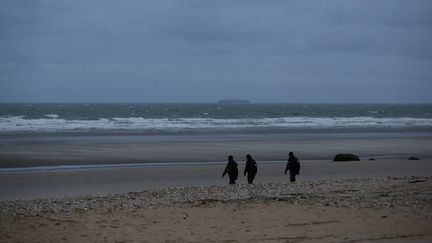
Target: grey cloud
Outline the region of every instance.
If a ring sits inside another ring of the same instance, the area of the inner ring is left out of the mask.
[[[57,1],[53,0],[27,1],[13,1],[5,0],[0,2],[0,101],[42,100],[43,96],[31,92],[51,90],[45,100],[82,99],[103,101],[129,99],[133,101],[211,101],[221,97],[241,95],[245,90],[261,101],[290,101],[301,98],[311,102],[331,99],[331,95],[318,92],[352,88],[366,92],[372,89],[377,101],[430,100],[423,91],[432,88],[431,80],[432,50],[428,47],[432,39],[432,3],[428,1],[401,1],[397,0],[381,1],[260,1],[256,0],[186,1],[163,0],[153,1]],[[283,90],[291,88],[299,91],[289,99],[285,97]],[[370,100],[359,95],[352,97],[352,101]],[[311,83],[320,89],[312,92],[307,90]],[[386,92],[383,87],[394,91]]]
[[[365,1],[337,1],[339,4],[332,5],[322,4],[323,9],[320,15],[315,15],[322,21],[336,25],[358,25],[387,26],[395,28],[432,28],[432,17],[429,12],[432,8],[432,2],[425,0],[406,1],[402,0],[386,1],[379,1],[367,0]]]

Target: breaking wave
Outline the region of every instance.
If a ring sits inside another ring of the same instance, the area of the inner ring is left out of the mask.
[[[407,117],[397,118],[353,117],[293,117],[271,118],[249,118],[229,119],[207,118],[179,118],[173,119],[167,118],[155,119],[151,119],[139,117],[119,118],[103,118],[95,120],[70,120],[62,119],[54,114],[46,115],[47,118],[33,119],[25,119],[24,116],[4,116],[0,117],[0,132],[39,132],[84,131],[133,130],[134,131],[178,131],[230,129],[256,128],[313,129],[375,128],[432,128],[432,118],[411,118]]]

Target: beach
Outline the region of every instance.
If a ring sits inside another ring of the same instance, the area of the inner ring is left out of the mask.
[[[258,163],[258,172],[255,183],[287,182],[289,178],[283,174],[289,151],[294,151],[303,166],[298,181],[308,181],[321,179],[364,178],[395,176],[432,176],[432,136],[427,133],[326,133],[324,134],[291,134],[188,136],[149,137],[145,136],[75,136],[55,136],[41,135],[6,137],[1,140],[0,153],[0,199],[26,199],[63,196],[76,196],[90,194],[119,193],[147,189],[182,186],[223,185],[227,184],[227,178],[222,179],[221,175],[225,167],[228,155],[232,155],[239,164],[240,173],[244,168],[245,154],[251,154]],[[331,162],[336,153],[353,153],[360,156],[361,162]],[[240,175],[238,183],[246,183],[246,178]],[[421,160],[407,160],[412,156],[421,158]]]
[[[28,1],[0,0],[0,243],[93,242],[146,242],[298,243],[321,242],[432,243],[432,52],[430,46],[432,34],[432,1],[270,1],[56,1],[50,0]]]
[[[411,133],[344,133],[221,135],[205,136],[146,136],[109,134],[104,136],[58,135],[36,135],[2,136],[0,150],[0,199],[1,225],[0,240],[7,242],[73,242],[80,241],[103,242],[339,242],[429,242],[432,238],[429,230],[432,225],[432,148],[432,136],[428,133]],[[229,179],[220,177],[226,164],[226,157],[231,154],[238,161],[240,174],[236,186],[227,186]],[[302,166],[296,183],[289,183],[289,176],[283,175],[288,151],[294,151]],[[247,185],[243,175],[244,155],[251,153],[258,164],[258,173],[253,185]],[[335,153],[353,153],[360,156],[361,161],[332,162]],[[407,160],[416,156],[421,160]]]
[[[348,179],[302,182],[293,184],[281,183],[266,183],[253,185],[208,186],[158,189],[99,196],[51,199],[6,201],[0,202],[1,217],[0,222],[1,227],[0,240],[7,242],[74,242],[78,241],[93,242],[372,242],[430,242],[432,238],[430,230],[432,223],[432,177],[387,177],[376,179]]]
[[[7,168],[62,165],[117,164],[140,163],[186,162],[226,162],[228,155],[233,155],[236,161],[241,162],[245,160],[245,155],[250,154],[258,161],[286,161],[288,157],[288,152],[293,151],[302,160],[332,160],[336,153],[355,153],[365,160],[373,157],[379,159],[405,159],[412,156],[427,158],[432,157],[432,131],[416,132],[338,132],[328,131],[326,132],[259,134],[231,134],[185,135],[164,135],[154,136],[135,134],[107,132],[100,134],[87,133],[47,134],[0,134],[0,168]]]

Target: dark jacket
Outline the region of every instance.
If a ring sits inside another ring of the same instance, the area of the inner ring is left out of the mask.
[[[231,180],[232,179],[236,180],[238,176],[238,168],[237,163],[233,160],[231,161],[229,161],[223,173],[222,178],[227,172],[229,176]]]
[[[246,175],[248,173],[252,174],[256,174],[257,172],[257,164],[255,160],[251,159],[246,161],[246,165],[244,171],[244,175]]]
[[[286,166],[285,173],[289,170],[292,172],[293,172],[298,175],[300,171],[300,165],[299,161],[295,156],[291,156],[288,160],[288,162]]]

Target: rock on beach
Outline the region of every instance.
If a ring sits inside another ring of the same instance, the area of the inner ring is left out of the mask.
[[[356,154],[344,153],[346,154],[341,153],[339,154],[338,154],[334,157],[333,161],[337,162],[338,161],[360,161],[360,160],[359,156],[355,155]]]

